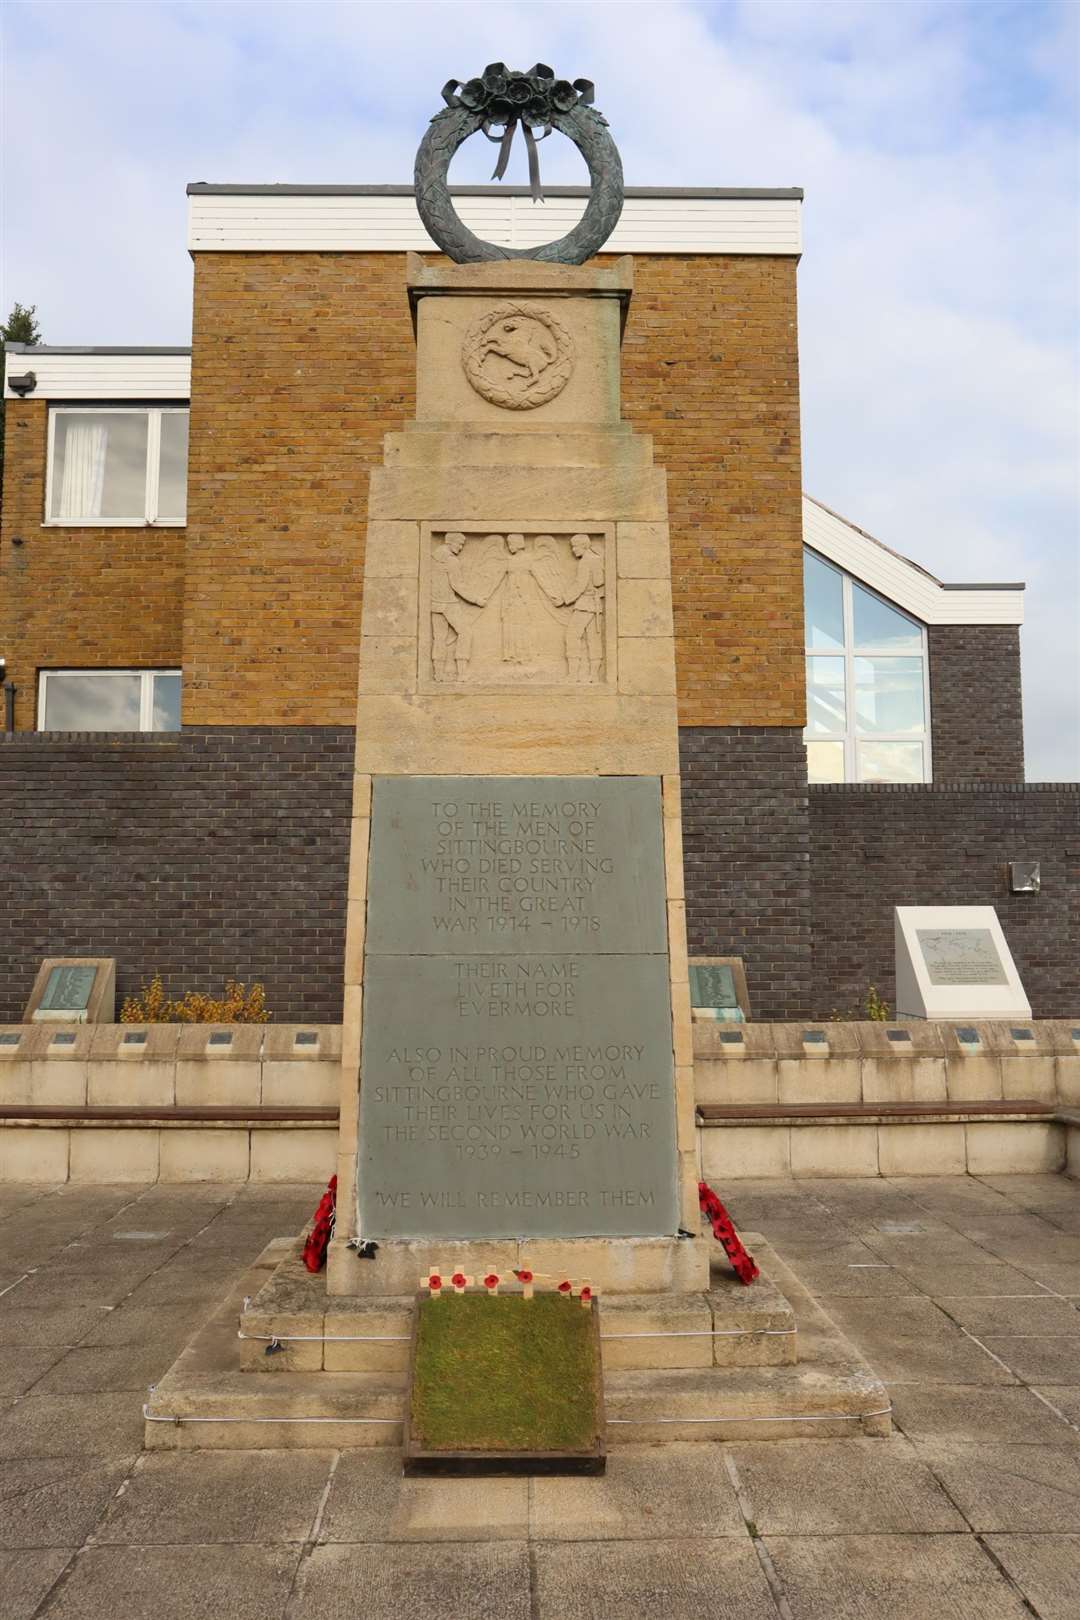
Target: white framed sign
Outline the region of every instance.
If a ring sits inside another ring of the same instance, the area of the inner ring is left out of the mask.
[[[994,907],[988,906],[895,907],[896,1016],[923,1019],[1031,1019],[1031,1009]]]

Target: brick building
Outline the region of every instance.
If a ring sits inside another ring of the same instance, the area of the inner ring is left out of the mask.
[[[191,349],[10,349],[7,356],[5,461],[0,552],[0,651],[5,667],[6,727],[0,747],[0,832],[6,877],[0,1017],[17,1017],[43,954],[107,952],[118,957],[121,992],[160,969],[173,989],[212,987],[226,975],[263,979],[278,1017],[339,1018],[349,797],[368,473],[382,458],[382,439],[413,413],[413,337],[403,278],[406,250],[433,253],[407,188],[195,186],[189,188],[194,300]],[[942,583],[802,493],[796,296],[801,200],[799,191],[631,191],[610,251],[633,254],[635,287],[622,350],[623,413],[652,437],[668,478],[687,843],[688,920],[692,950],[744,957],[756,1016],[803,1017],[857,1004],[870,982],[892,997],[891,907],[896,903],[995,903],[1038,1016],[1075,1012],[1080,936],[1080,790],[1024,784],[1019,663],[1022,586]],[[538,228],[526,192],[476,187],[457,194],[462,219],[487,238],[526,245]],[[582,207],[571,188],[549,194],[542,235],[558,235]],[[1012,895],[1008,862],[1042,860],[1042,892]]]

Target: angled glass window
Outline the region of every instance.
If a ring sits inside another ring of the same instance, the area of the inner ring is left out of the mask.
[[[68,670],[42,671],[39,676],[38,729],[53,731],[179,731],[181,674],[178,670]]]
[[[925,627],[810,550],[804,550],[806,629],[807,723],[805,733],[810,783],[931,781],[928,663]]]
[[[180,407],[104,407],[86,408],[62,406],[50,410],[46,500],[46,522],[58,524],[109,526],[146,525],[179,525],[185,523],[189,411]]]

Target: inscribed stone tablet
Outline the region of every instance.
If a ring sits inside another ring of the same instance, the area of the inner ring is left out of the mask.
[[[931,985],[938,986],[1006,985],[1009,981],[992,933],[988,928],[956,928],[932,929],[918,928],[916,933]]]
[[[42,1010],[58,1012],[82,1012],[87,1009],[95,980],[97,969],[92,966],[72,966],[55,966],[50,972],[46,987],[39,1004]]]
[[[659,780],[651,777],[563,778],[376,778],[373,791],[366,950],[372,953],[456,955],[462,952],[499,955],[507,951],[656,952],[667,950]]]
[[[711,965],[700,965],[691,963],[689,969],[691,1001],[692,1006],[701,1008],[740,1009],[732,968],[727,964]]]
[[[656,778],[376,778],[373,789],[365,963],[359,1171],[361,1232],[369,1238],[659,1235],[677,1230],[674,1082],[660,795]]]
[[[673,1234],[677,1226],[670,1002],[666,955],[630,955],[401,957],[369,955],[366,960],[359,1161],[361,1231],[366,1238],[442,1236],[460,1238]]]

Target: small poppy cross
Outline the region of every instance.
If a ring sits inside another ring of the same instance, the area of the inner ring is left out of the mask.
[[[474,1281],[473,1277],[467,1275],[459,1270],[455,1270],[449,1279],[455,1293],[460,1295],[465,1293],[468,1287],[472,1285]]]
[[[492,1272],[485,1275],[482,1280],[483,1285],[489,1296],[495,1296],[498,1292],[501,1279],[497,1273]]]
[[[521,1284],[524,1299],[532,1299],[534,1292],[534,1273],[528,1269],[518,1269],[513,1274]]]
[[[433,1268],[425,1277],[421,1278],[421,1287],[427,1288],[430,1297],[437,1300],[442,1294],[445,1280],[441,1272]]]

